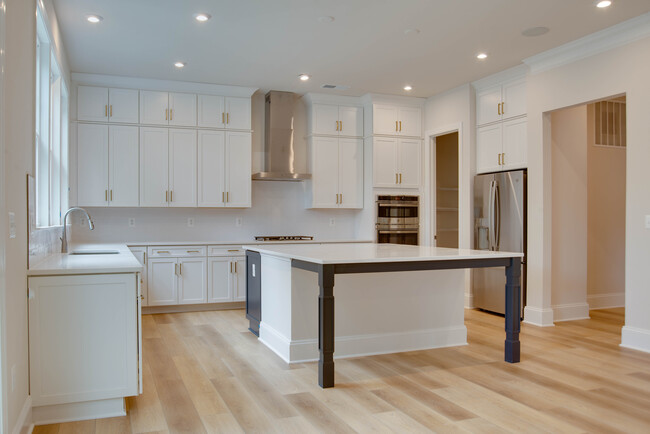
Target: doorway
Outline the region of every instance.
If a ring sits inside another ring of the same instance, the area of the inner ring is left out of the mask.
[[[625,281],[625,209],[626,187],[626,97],[621,95],[590,103],[551,112],[552,162],[552,236],[551,280],[552,292],[551,302],[555,322],[590,318],[589,310],[624,307]]]
[[[434,137],[434,149],[432,153],[434,173],[433,177],[433,196],[432,201],[434,212],[433,224],[434,244],[437,247],[458,248],[459,244],[459,162],[458,158],[459,152],[459,137],[458,130]]]

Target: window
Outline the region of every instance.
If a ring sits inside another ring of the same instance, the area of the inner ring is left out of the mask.
[[[62,224],[62,209],[67,208],[68,124],[68,91],[59,66],[43,12],[39,4],[37,15],[36,74],[35,174],[36,184],[36,218],[38,227],[56,226]]]

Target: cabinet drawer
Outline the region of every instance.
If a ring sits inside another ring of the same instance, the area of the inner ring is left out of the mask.
[[[212,257],[219,256],[245,256],[245,251],[241,245],[233,245],[229,246],[225,245],[220,245],[218,246],[208,246],[208,256]]]
[[[180,257],[206,256],[206,246],[160,246],[158,247],[148,247],[148,253],[150,258]]]

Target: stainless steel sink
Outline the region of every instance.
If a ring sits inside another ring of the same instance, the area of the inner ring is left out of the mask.
[[[113,254],[117,254],[121,253],[117,250],[76,250],[69,253],[71,255],[96,255]]]

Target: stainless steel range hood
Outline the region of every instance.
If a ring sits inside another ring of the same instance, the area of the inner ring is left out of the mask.
[[[297,173],[294,168],[294,111],[296,95],[290,92],[270,91],[265,95],[265,152],[264,171],[253,174],[252,180],[279,181],[302,181],[311,178],[311,174]]]

